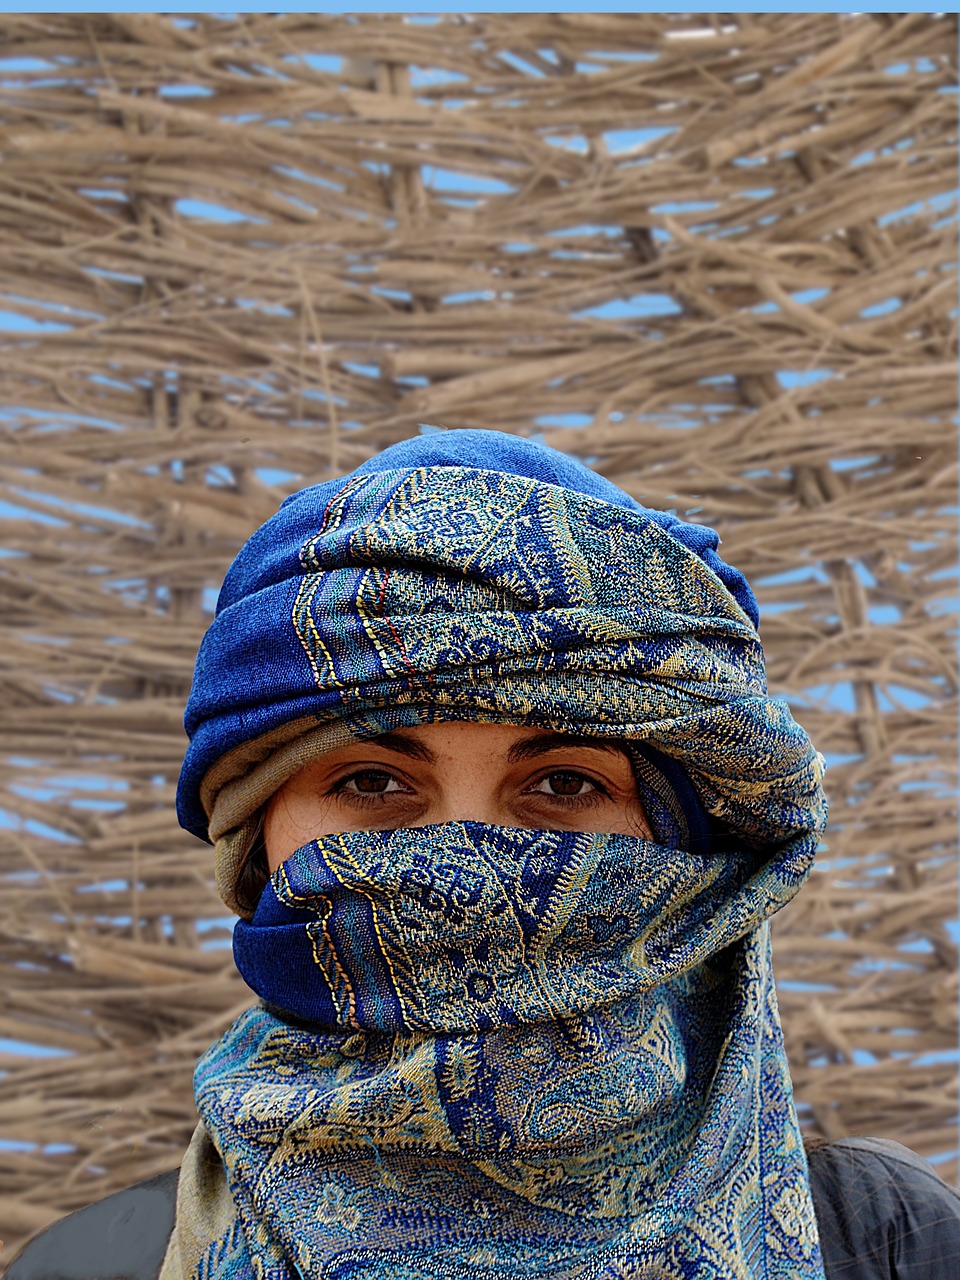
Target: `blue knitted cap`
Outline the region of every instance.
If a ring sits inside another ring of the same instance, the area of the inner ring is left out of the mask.
[[[329,709],[320,699],[301,643],[289,619],[305,571],[301,551],[320,528],[328,505],[355,478],[378,473],[412,471],[432,467],[467,467],[520,476],[573,491],[644,516],[700,558],[719,579],[757,629],[760,621],[756,598],[743,575],[718,556],[719,537],[714,530],[686,522],[669,513],[649,509],[576,460],[556,450],[513,435],[489,430],[460,430],[422,435],[393,445],[346,476],[303,489],[287,498],[277,513],[261,526],[241,549],[227,573],[217,603],[216,616],[202,643],[183,723],[190,739],[179,781],[177,803],[180,825],[207,840],[207,817],[200,799],[200,784],[208,769],[229,751],[293,720]],[[677,789],[693,792],[678,768]],[[259,672],[260,688],[249,673]]]

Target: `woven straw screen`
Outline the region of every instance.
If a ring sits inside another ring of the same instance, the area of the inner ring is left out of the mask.
[[[641,500],[720,529],[724,554],[757,585],[772,689],[785,695],[830,762],[831,831],[811,882],[774,924],[781,1004],[801,1117],[807,1133],[888,1135],[935,1159],[948,1182],[957,1179],[955,865],[955,295],[956,19],[947,15],[770,14],[195,16],[44,14],[0,17],[2,385],[4,773],[0,925],[0,1138],[18,1144],[0,1159],[0,1232],[7,1256],[45,1224],[122,1186],[179,1164],[196,1122],[191,1076],[197,1058],[254,997],[234,968],[209,848],[178,830],[172,806],[192,664],[224,570],[244,540],[290,490],[343,473],[420,425],[502,428],[571,451]]]

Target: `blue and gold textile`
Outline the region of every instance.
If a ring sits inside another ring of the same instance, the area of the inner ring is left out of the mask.
[[[696,614],[700,582],[718,600],[721,625],[732,615],[735,637],[746,634],[752,690],[764,688],[756,600],[742,573],[719,558],[715,531],[642,506],[623,491],[569,457],[528,441],[493,431],[456,431],[402,441],[346,476],[292,494],[243,547],[225,577],[214,621],[203,639],[184,722],[190,741],[177,790],[180,824],[206,840],[209,815],[201,798],[203,778],[230,750],[297,720],[348,723],[358,737],[436,716],[564,726],[562,710],[545,691],[560,671],[592,682],[577,718],[608,735],[621,731],[615,713],[608,725],[598,683],[635,686],[656,655],[678,648],[691,623],[663,632],[677,591],[657,600],[659,586],[682,580]],[[498,646],[498,610],[523,622],[538,614],[529,649],[517,632]],[[434,653],[422,651],[418,638],[423,633],[448,641]],[[317,641],[330,646],[330,665],[318,667]],[[619,637],[613,607],[634,624]],[[415,633],[399,638],[399,619],[408,619]],[[513,687],[500,699],[495,685],[503,678]],[[629,667],[634,654],[644,659],[636,671]],[[637,698],[627,717],[636,725]],[[654,631],[636,627],[649,616]],[[668,666],[653,675],[671,680]]]
[[[236,923],[234,958],[261,1003],[244,1011],[198,1061],[194,1080],[199,1122],[180,1171],[177,1222],[159,1280],[515,1280],[824,1280],[812,1202],[777,1010],[768,921],[805,882],[826,817],[820,757],[783,703],[767,696],[753,597],[735,570],[708,561],[709,537],[691,547],[641,507],[545,480],[554,453],[525,443],[526,475],[460,462],[366,469],[328,491],[297,494],[237,557],[200,656],[187,720],[194,739],[180,784],[183,823],[206,834],[201,778],[223,752],[291,721],[344,722],[356,737],[445,718],[529,725],[625,740],[674,765],[693,787],[721,838],[665,844],[625,835],[530,831],[471,822],[323,836],[298,849],[272,875],[251,918]],[[296,571],[288,550],[299,536]]]

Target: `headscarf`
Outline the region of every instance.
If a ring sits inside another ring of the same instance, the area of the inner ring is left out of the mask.
[[[824,1280],[814,1214],[773,986],[768,919],[802,887],[826,820],[821,759],[782,701],[767,696],[755,598],[741,575],[718,558],[716,533],[646,509],[577,463],[547,448],[492,432],[458,432],[403,442],[341,480],[298,492],[248,542],[229,571],[199,657],[185,722],[191,738],[177,795],[182,824],[217,843],[218,887],[230,903],[239,832],[271,793],[318,751],[402,727],[452,719],[514,724],[627,741],[641,776],[664,799],[654,838],[516,829],[472,822],[322,836],[296,851],[272,874],[251,917],[237,921],[233,952],[246,982],[260,997],[198,1061],[193,1084],[200,1120],[181,1168],[177,1221],[160,1280],[241,1277],[407,1280],[444,1277],[677,1280]],[[695,830],[670,825],[684,787]]]

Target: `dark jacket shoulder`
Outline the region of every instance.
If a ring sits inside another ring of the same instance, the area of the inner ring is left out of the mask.
[[[810,1179],[827,1280],[955,1280],[960,1274],[960,1192],[943,1181],[928,1162],[903,1145],[887,1138],[850,1137],[828,1143],[809,1153]]]
[[[157,1280],[175,1220],[179,1168],[149,1178],[126,1189],[114,1193],[55,1222],[28,1241],[8,1265],[3,1280]]]

